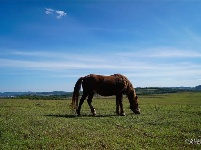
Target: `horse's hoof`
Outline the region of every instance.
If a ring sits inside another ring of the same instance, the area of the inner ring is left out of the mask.
[[[94,108],[92,111],[93,116],[96,116],[96,110]]]
[[[79,117],[81,114],[77,112],[76,111],[76,115]]]
[[[117,113],[115,114],[119,116],[120,115],[119,111],[114,112]]]
[[[121,113],[118,115],[122,116],[126,116],[126,114],[125,113]]]

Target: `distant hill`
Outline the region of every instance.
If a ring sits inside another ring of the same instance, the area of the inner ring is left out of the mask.
[[[136,88],[136,93],[139,95],[144,95],[157,94],[172,93],[182,92],[189,91],[195,91],[195,89],[191,87],[145,87],[141,88],[140,87]]]
[[[49,96],[56,95],[54,96],[67,95],[73,93],[71,92],[58,91],[48,92],[32,92],[28,91],[30,92],[0,92],[0,97],[12,97],[23,96],[27,95],[32,96]]]
[[[197,90],[201,90],[201,85],[199,85],[194,88]]]

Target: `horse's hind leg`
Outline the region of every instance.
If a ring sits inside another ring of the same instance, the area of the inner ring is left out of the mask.
[[[87,101],[89,106],[91,110],[91,112],[95,117],[96,113],[96,112],[93,106],[92,105],[92,99],[94,95],[94,91],[93,93],[92,91],[88,97]]]
[[[80,116],[80,112],[82,104],[83,104],[85,99],[86,99],[87,95],[83,93],[83,94],[80,100],[79,105],[76,111],[78,115],[79,116]]]

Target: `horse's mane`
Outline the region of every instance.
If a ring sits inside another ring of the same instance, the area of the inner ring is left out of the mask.
[[[134,96],[136,96],[135,90],[132,84],[128,79],[128,78],[121,74],[114,74],[113,76],[120,78],[122,80],[123,80],[125,88],[124,91],[125,89],[125,94],[128,95],[132,92],[134,92]]]

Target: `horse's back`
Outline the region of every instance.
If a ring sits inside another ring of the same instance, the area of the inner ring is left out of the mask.
[[[90,92],[92,91],[97,93],[103,96],[108,96],[115,95],[121,92],[123,92],[126,87],[126,83],[128,82],[124,81],[128,79],[124,76],[120,74],[116,74],[108,76],[100,75],[91,74],[86,76],[85,76],[82,84],[84,93],[85,92]]]

